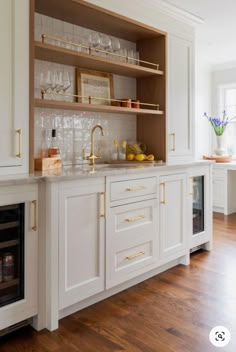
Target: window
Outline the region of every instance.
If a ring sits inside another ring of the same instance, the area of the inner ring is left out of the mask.
[[[222,115],[222,111],[226,110],[226,113],[229,118],[230,119],[235,118],[227,127],[225,133],[225,140],[227,148],[227,151],[229,155],[233,155],[236,160],[236,83],[234,84],[227,85],[225,86],[221,86],[219,92],[220,92],[219,107],[219,113],[221,117]]]

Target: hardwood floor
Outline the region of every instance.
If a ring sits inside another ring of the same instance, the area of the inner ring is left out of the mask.
[[[132,352],[209,352],[219,350],[230,352],[236,350],[236,214],[226,217],[218,214],[214,216],[214,250],[210,253],[203,251],[192,254],[190,267],[178,266],[129,289],[60,321],[60,326],[58,330],[52,333],[44,331],[38,333],[27,327],[0,340],[0,352],[119,352],[123,351]],[[211,329],[217,325],[226,326],[231,332],[231,340],[227,347],[219,349],[211,345],[208,336]]]

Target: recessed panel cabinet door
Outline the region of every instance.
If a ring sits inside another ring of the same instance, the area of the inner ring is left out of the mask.
[[[169,175],[160,177],[160,257],[163,258],[175,257],[177,258],[180,252],[186,249],[187,243],[187,237],[186,233],[187,229],[186,196],[186,176],[183,174],[177,174],[173,175]]]
[[[29,110],[29,17],[29,0],[0,0],[0,44],[1,48],[0,65],[0,158],[0,167],[9,166],[18,166],[22,165],[24,159],[28,161],[28,134],[27,129]]]
[[[192,43],[182,38],[170,34],[169,41],[169,72],[168,117],[168,153],[169,161],[178,159],[183,160],[190,159],[193,155],[193,106],[192,102],[193,88],[193,76]]]
[[[63,187],[60,192],[59,201],[59,310],[76,303],[97,293],[104,290],[104,219],[103,215],[104,209],[104,185],[94,185],[82,187]]]

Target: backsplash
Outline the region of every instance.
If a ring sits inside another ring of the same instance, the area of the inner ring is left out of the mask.
[[[134,141],[136,138],[136,116],[132,115],[125,115],[75,111],[46,109],[36,108],[35,111],[34,145],[35,155],[40,155],[43,141],[50,145],[51,137],[51,131],[54,127],[57,131],[58,144],[61,150],[62,160],[64,165],[81,163],[83,160],[83,149],[87,155],[90,151],[90,133],[93,126],[100,124],[104,129],[104,137],[101,137],[99,131],[95,131],[95,152],[100,148],[103,160],[109,160],[115,139],[119,141],[125,140]],[[42,33],[63,37],[66,34],[72,36],[81,36],[86,37],[93,31],[38,14],[35,15],[35,39],[40,41]],[[72,94],[76,94],[76,68],[69,66],[43,61],[35,60],[35,98],[41,98],[40,87],[40,77],[41,73],[49,72],[68,72],[70,76],[71,85],[67,92]],[[113,75],[114,91],[115,98],[120,99],[127,97],[132,99],[136,99],[136,80],[132,78],[123,76]],[[120,40],[121,46],[135,50],[135,44],[124,40]],[[56,96],[56,100],[63,100],[65,97]],[[73,97],[67,97],[66,100],[71,101],[75,101]],[[51,99],[47,94],[45,99]]]

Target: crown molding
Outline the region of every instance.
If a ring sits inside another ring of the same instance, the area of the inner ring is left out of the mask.
[[[152,5],[157,8],[164,14],[182,22],[195,26],[204,23],[204,19],[185,10],[169,3],[168,0],[155,0],[155,4],[152,0]]]

